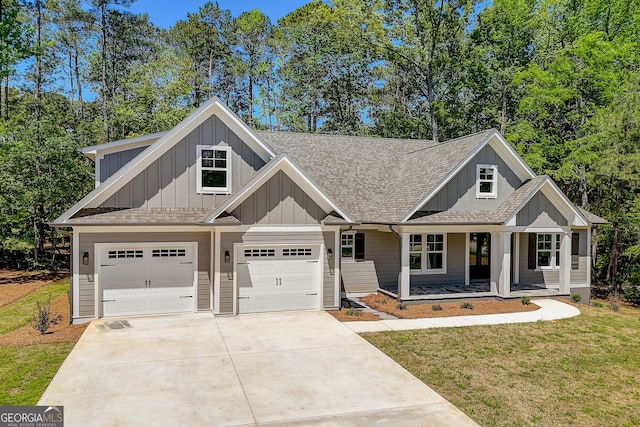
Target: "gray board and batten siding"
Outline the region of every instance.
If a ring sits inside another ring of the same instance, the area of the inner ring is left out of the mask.
[[[230,213],[240,220],[242,224],[250,225],[255,224],[275,224],[280,225],[317,224],[327,215],[285,172],[279,171],[252,194],[239,206]]]
[[[321,255],[323,266],[323,299],[322,304],[324,308],[336,308],[335,299],[335,268],[339,258],[335,255],[331,261],[327,256],[328,248],[336,255],[335,238],[335,232],[294,232],[286,231],[278,232],[273,232],[221,232],[220,237],[220,310],[218,314],[230,314],[234,312],[233,288],[234,248],[235,244],[268,246],[269,245],[283,245],[324,244],[324,250]],[[231,256],[229,262],[225,262],[224,254],[228,250]]]
[[[238,188],[252,177],[265,163],[259,156],[217,117],[214,116],[208,119],[175,145],[102,204],[99,207],[130,208],[144,207],[181,208],[206,208],[215,206],[228,196],[226,195],[198,194],[196,186],[196,173],[197,145],[215,145],[230,146],[232,150],[231,164],[232,184],[232,191]]]
[[[563,215],[543,193],[537,192],[531,199],[518,213],[516,219],[516,224],[519,226],[544,227],[563,226],[568,226],[568,221]]]
[[[197,310],[210,310],[210,293],[211,288],[210,283],[211,237],[210,232],[172,232],[168,233],[148,232],[118,232],[114,233],[79,233],[79,254],[87,252],[91,261],[98,255],[94,253],[95,243],[117,243],[125,246],[129,243],[197,242],[198,255],[197,266],[198,285],[197,290]],[[94,263],[90,262],[87,266],[79,262],[79,317],[95,317],[95,279]]]
[[[131,160],[147,148],[147,146],[145,146],[117,152],[105,154],[102,158],[98,159],[100,175],[99,178],[100,183],[105,181]]]
[[[491,147],[487,145],[479,151],[477,155],[465,166],[433,197],[419,210],[423,211],[438,212],[449,210],[495,210],[505,201],[510,194],[523,183],[518,177]],[[497,179],[497,197],[493,199],[476,198],[477,164],[496,165],[498,174]]]

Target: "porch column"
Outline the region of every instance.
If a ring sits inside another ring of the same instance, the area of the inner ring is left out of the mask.
[[[519,283],[520,281],[520,233],[513,233],[514,238],[513,241],[512,263],[513,267],[513,283]]]
[[[510,297],[511,273],[511,238],[512,232],[508,231],[492,232],[492,250],[491,283],[492,292],[496,292],[503,297]]]
[[[403,232],[401,235],[401,262],[398,287],[398,298],[402,300],[408,298],[410,294],[410,258],[409,254],[410,240],[410,233]]]
[[[559,290],[560,294],[570,294],[571,255],[571,234],[568,232],[560,234],[561,243],[560,246],[560,255],[559,278]]]

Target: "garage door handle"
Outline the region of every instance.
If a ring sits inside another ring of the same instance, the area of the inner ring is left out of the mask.
[[[115,266],[115,264],[101,264],[101,267],[110,266]]]
[[[181,296],[178,298],[193,298],[193,296],[191,295],[187,295],[189,296]]]
[[[309,296],[315,296],[319,294],[317,293],[309,293],[305,295]]]
[[[116,302],[116,300],[114,299],[110,300],[101,300],[102,303],[107,302]]]
[[[180,262],[180,264],[193,264],[193,262]]]
[[[308,263],[318,263],[318,260],[310,260],[308,261],[306,262]]]
[[[238,297],[238,299],[248,299],[251,297]]]

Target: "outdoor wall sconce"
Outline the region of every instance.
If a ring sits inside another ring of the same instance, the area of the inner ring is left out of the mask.
[[[82,258],[82,264],[84,265],[88,265],[89,263],[89,254],[88,252],[84,252]]]
[[[333,252],[332,248],[328,248],[327,251],[327,258],[330,260],[334,259],[333,258]]]
[[[224,253],[224,262],[226,263],[230,263],[230,252],[229,250],[225,250]]]

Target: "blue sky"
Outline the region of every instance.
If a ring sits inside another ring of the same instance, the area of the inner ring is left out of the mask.
[[[187,13],[192,12],[197,12],[202,5],[206,3],[206,0],[138,0],[127,9],[135,14],[143,13],[147,13],[151,22],[157,26],[165,29],[171,27],[176,21],[186,19]],[[264,14],[270,17],[272,22],[276,23],[277,19],[281,18],[299,7],[311,1],[312,0],[273,0],[269,1],[249,0],[218,0],[219,8],[231,10],[233,17],[237,16],[243,12],[251,10],[255,8],[262,10]]]

